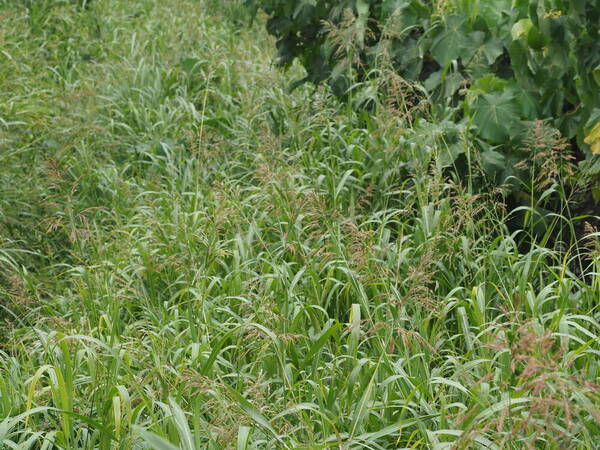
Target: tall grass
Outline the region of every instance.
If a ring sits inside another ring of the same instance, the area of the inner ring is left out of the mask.
[[[440,168],[445,149],[432,122],[416,121],[383,102],[371,116],[355,112],[319,89],[300,88],[288,93],[288,80],[270,64],[270,41],[260,30],[245,26],[237,3],[183,0],[95,0],[82,9],[76,2],[51,1],[0,2],[0,334],[0,440],[6,448],[124,449],[319,448],[596,448],[600,445],[598,307],[600,295],[598,230],[587,228],[584,259],[568,241],[555,250],[534,243],[524,252],[525,231],[509,232],[499,194],[477,195]],[[582,264],[586,277],[571,272]],[[580,226],[586,218],[567,219]]]

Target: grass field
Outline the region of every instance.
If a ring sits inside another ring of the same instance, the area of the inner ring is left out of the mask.
[[[249,28],[237,3],[202,0],[95,0],[85,9],[61,0],[0,1],[0,447],[18,449],[191,449],[600,448],[600,249],[597,230],[590,228],[577,247],[567,243],[557,250],[530,242],[527,230],[509,231],[501,195],[473,193],[468,180],[460,182],[439,167],[445,151],[434,122],[414,121],[400,85],[395,101],[385,101],[370,115],[334,100],[323,87],[286,90],[291,77],[272,65],[273,45],[260,23]],[[586,218],[557,217],[558,221],[582,227]],[[473,163],[475,179],[479,155],[464,141]]]

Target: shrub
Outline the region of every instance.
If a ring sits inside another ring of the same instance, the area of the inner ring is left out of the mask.
[[[482,153],[483,166],[487,173],[502,181],[513,176],[519,177],[518,162],[523,159],[523,142],[538,120],[557,130],[576,147],[580,159],[589,159],[582,166],[584,174],[595,179],[597,200],[600,169],[592,160],[593,154],[600,154],[600,5],[594,0],[447,0],[345,0],[336,2],[321,0],[246,0],[250,8],[264,10],[268,15],[267,29],[277,40],[279,63],[286,66],[297,57],[308,73],[305,79],[297,81],[318,83],[327,80],[336,94],[343,95],[352,81],[369,79],[371,69],[391,68],[405,79],[423,84],[435,105],[452,109],[454,119],[472,125]]]

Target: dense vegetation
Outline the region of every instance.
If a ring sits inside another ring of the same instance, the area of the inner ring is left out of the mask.
[[[349,0],[333,2],[325,0],[246,0],[253,9],[261,8],[269,14],[267,30],[277,37],[279,62],[285,66],[298,57],[307,71],[307,76],[298,81],[328,82],[336,94],[344,96],[353,90],[355,81],[372,80],[372,84],[389,84],[389,71],[397,73],[405,83],[419,82],[424,91],[418,93],[435,105],[438,118],[450,117],[463,125],[480,150],[485,163],[483,168],[498,184],[513,179],[512,191],[524,191],[516,180],[527,180],[530,174],[524,167],[523,145],[534,131],[536,120],[543,120],[546,128],[544,136],[561,133],[565,140],[573,143],[579,159],[588,158],[577,175],[591,179],[594,198],[600,201],[600,166],[591,155],[600,153],[600,6],[596,0],[444,0]],[[446,163],[450,165],[464,153],[464,145],[454,145]],[[456,129],[453,125],[441,129],[453,141]]]
[[[563,150],[579,132],[578,148],[590,156],[598,134],[586,125],[594,116],[594,88],[568,82],[575,73],[591,84],[596,72],[570,65],[578,49],[569,47],[562,76],[540,59],[538,69],[549,72],[526,89],[520,79],[536,74],[502,74],[495,58],[519,45],[532,58],[551,56],[530,45],[545,36],[544,24],[519,6],[517,17],[503,14],[501,32],[485,20],[489,4],[503,5],[505,1],[475,2],[482,10],[463,18],[450,2],[359,2],[349,20],[364,26],[365,51],[333,53],[363,64],[343,66],[350,81],[339,97],[326,86],[301,85],[290,93],[289,80],[316,76],[306,58],[283,74],[266,59],[276,44],[263,29],[277,26],[261,13],[250,28],[241,2],[209,0],[96,0],[89,2],[62,0],[0,1],[0,444],[13,449],[430,448],[598,448],[600,444],[600,276],[600,234],[593,217],[571,214],[573,182]],[[485,171],[497,166],[505,170],[515,149],[495,145],[513,137],[513,122],[469,122],[459,117],[496,100],[510,105],[510,120],[534,122],[517,146],[529,152],[518,159],[531,176],[530,203],[518,209],[529,220],[521,230],[509,231],[510,212]],[[368,64],[369,48],[382,44],[382,18],[394,16],[378,3],[414,12],[414,34],[394,37],[402,50],[428,45],[418,74],[410,77],[399,69],[403,56],[388,67]],[[491,75],[474,72],[460,45],[436,43],[456,24],[486,45],[481,63]],[[594,32],[592,3],[574,0],[561,16],[569,46],[598,44],[570,38],[572,20]],[[260,2],[299,23],[322,1],[282,2]],[[548,197],[561,208],[538,234],[531,218]],[[356,29],[349,32],[324,11],[325,28],[354,43]],[[562,121],[564,102],[582,107]],[[465,95],[448,86],[467,80]],[[564,227],[578,231],[564,237],[552,231]],[[525,112],[527,95],[540,110]],[[314,45],[329,45],[316,30]],[[432,26],[428,39],[419,30]]]

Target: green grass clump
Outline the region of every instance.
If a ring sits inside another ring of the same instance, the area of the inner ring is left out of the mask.
[[[600,444],[598,232],[589,225],[580,245],[528,245],[527,231],[508,231],[500,194],[475,195],[442,170],[445,149],[435,124],[411,120],[410,111],[384,101],[372,116],[354,112],[322,91],[303,87],[289,94],[285,77],[272,67],[268,54],[272,43],[260,29],[243,26],[235,4],[184,0],[96,0],[83,9],[75,2],[48,0],[44,2],[0,2],[0,441],[3,447],[19,449],[424,448],[597,448]],[[472,161],[475,178],[480,157],[468,142],[459,141]],[[583,227],[587,218],[556,218]]]

